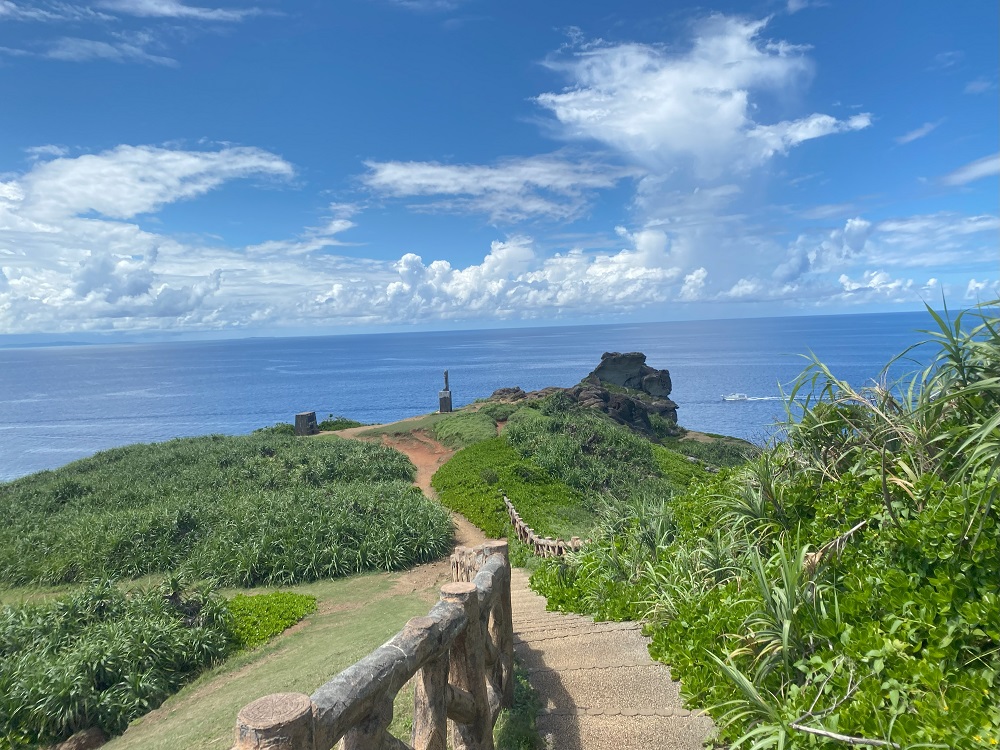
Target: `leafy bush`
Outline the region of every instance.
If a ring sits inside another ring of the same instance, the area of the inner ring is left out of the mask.
[[[479,408],[478,412],[492,419],[495,423],[507,421],[513,413],[522,408],[522,404],[505,402],[487,401]]]
[[[350,428],[365,426],[365,423],[354,420],[341,416],[337,416],[330,414],[327,419],[320,421],[317,426],[320,431],[337,431]]]
[[[253,648],[266,642],[301,620],[308,614],[316,610],[316,600],[315,596],[276,591],[272,593],[252,595],[238,594],[228,601],[227,605],[232,617],[230,632],[234,644],[240,648]]]
[[[0,745],[15,748],[58,742],[79,730],[97,726],[109,734],[122,732],[130,720],[154,708],[197,673],[225,656],[229,648],[228,632],[230,616],[223,599],[206,586],[193,589],[184,587],[173,577],[157,588],[124,593],[108,580],[92,583],[74,594],[46,604],[2,607],[0,616]]]
[[[787,426],[788,439],[737,469],[725,471],[665,503],[660,523],[648,507],[637,507],[602,525],[599,538],[580,554],[560,563],[545,561],[531,582],[557,606],[609,616],[647,617],[653,656],[669,662],[691,704],[710,709],[720,725],[720,739],[736,747],[833,747],[835,734],[845,743],[899,747],[985,748],[1000,743],[1000,593],[1000,514],[998,508],[1000,458],[1000,321],[994,304],[950,321],[933,313],[930,366],[892,388],[880,383],[857,390],[814,360],[793,389],[789,412],[801,416]]]
[[[414,468],[403,455],[381,446],[342,440],[304,440],[278,435],[260,434],[240,437],[210,436],[113,449],[64,467],[0,485],[0,579],[9,583],[75,583],[102,576],[132,578],[151,573],[183,569],[198,578],[213,577],[229,585],[281,585],[373,569],[396,569],[437,558],[450,548],[452,529],[446,513],[410,485]]]
[[[295,429],[294,424],[281,422],[274,425],[255,429],[252,434],[257,435],[274,435],[295,436]]]

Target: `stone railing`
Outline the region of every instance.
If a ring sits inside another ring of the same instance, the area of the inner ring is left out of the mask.
[[[492,730],[500,709],[513,704],[513,637],[507,541],[498,541],[472,549],[457,547],[452,558],[453,582],[442,587],[440,600],[425,617],[412,618],[395,637],[318,689],[311,697],[296,692],[266,696],[243,707],[237,717],[235,750],[329,750],[342,740],[342,750],[446,750],[494,750]],[[411,678],[415,678],[414,715],[410,745],[388,733],[393,714],[393,702],[398,692]],[[447,734],[448,719],[452,728],[450,745]]]
[[[568,551],[578,552],[585,543],[578,537],[572,537],[570,541],[538,536],[533,529],[524,523],[512,502],[504,494],[503,499],[517,538],[529,546],[534,554],[541,557],[555,557],[564,555]]]

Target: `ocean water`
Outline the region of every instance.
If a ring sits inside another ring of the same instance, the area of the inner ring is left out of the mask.
[[[644,351],[649,365],[670,371],[681,425],[698,430],[764,441],[785,413],[779,394],[807,364],[802,355],[814,353],[841,377],[859,386],[876,377],[887,360],[926,336],[916,331],[932,323],[924,312],[545,328],[286,338],[263,338],[201,342],[0,349],[0,482],[55,467],[113,446],[213,433],[242,434],[280,421],[291,422],[296,412],[315,411],[320,420],[333,413],[366,422],[387,422],[435,410],[447,368],[456,407],[490,395],[497,388],[514,386],[532,390],[552,385],[572,386],[597,366],[604,351]],[[725,403],[723,394],[742,391],[755,400]]]

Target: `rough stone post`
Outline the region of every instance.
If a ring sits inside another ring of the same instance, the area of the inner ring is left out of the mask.
[[[446,369],[444,372],[444,389],[439,392],[439,409],[440,413],[450,413],[453,411],[452,404],[452,396],[449,385],[448,372]]]
[[[238,714],[234,750],[312,750],[314,745],[312,705],[309,696],[297,693],[283,693],[265,696],[243,707]]]
[[[446,750],[447,740],[448,687],[449,669],[449,654],[446,652],[439,657],[424,665],[415,675],[414,712],[411,742],[414,750]],[[412,618],[406,626],[416,633],[424,633],[423,638],[434,625],[435,621],[428,617]]]
[[[491,713],[486,689],[484,636],[480,622],[478,594],[474,583],[447,583],[441,590],[441,600],[457,604],[465,609],[468,625],[453,643],[450,652],[449,670],[451,683],[457,688],[470,694],[474,702],[475,720],[468,724],[455,721],[453,725],[452,744],[455,750],[494,750],[492,731]]]
[[[314,412],[303,412],[295,415],[295,434],[301,436],[317,434],[319,431],[316,418],[316,413]]]

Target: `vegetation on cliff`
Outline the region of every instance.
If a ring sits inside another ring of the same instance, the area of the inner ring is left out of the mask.
[[[1000,323],[995,305],[948,320],[931,313],[937,325],[921,358],[930,365],[901,383],[856,389],[814,360],[791,391],[788,438],[740,468],[731,469],[673,496],[637,496],[603,518],[596,540],[579,555],[544,563],[532,583],[554,606],[610,618],[648,618],[652,654],[671,665],[692,705],[711,707],[725,741],[751,748],[845,746],[984,748],[1000,743],[1000,539],[998,509],[1000,458]]]
[[[0,485],[0,580],[10,585],[78,583],[100,577],[133,578],[152,573],[183,571],[195,578],[211,578],[228,585],[286,584],[376,569],[395,570],[440,557],[449,549],[453,535],[447,513],[412,486],[413,467],[402,454],[380,446],[333,438],[305,440],[273,433],[238,437],[212,436],[112,449],[61,468]]]

